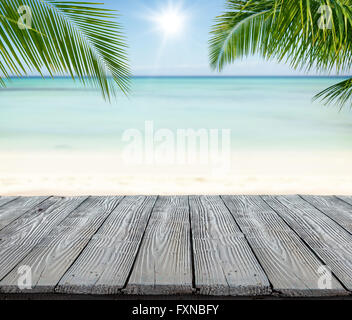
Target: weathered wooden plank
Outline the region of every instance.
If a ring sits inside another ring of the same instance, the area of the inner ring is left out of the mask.
[[[306,196],[302,195],[301,197],[322,212],[340,225],[352,234],[352,206],[340,199],[334,196]]]
[[[184,196],[178,197],[159,197],[154,207],[132,273],[125,291],[130,294],[145,295],[166,295],[191,294],[193,290],[192,283],[192,272],[191,251],[189,210],[188,197]]]
[[[307,202],[298,196],[280,196],[276,197],[270,196],[265,196],[264,199],[296,232],[320,258],[325,263],[326,267],[331,269],[335,276],[350,290],[352,290],[352,235],[330,218],[325,215]]]
[[[69,199],[64,199],[57,197],[51,197],[46,200],[36,207],[30,210],[12,223],[0,231],[0,279],[3,279],[45,236],[50,232],[52,228],[70,212],[71,208],[68,204]]]
[[[72,203],[66,203],[73,208],[77,208],[69,215],[46,236],[18,265],[23,265],[30,266],[32,271],[32,284],[31,293],[43,293],[54,292],[55,287],[64,274],[87,244],[91,238],[111,212],[123,197],[92,197],[84,201],[87,198],[72,199]],[[17,285],[17,268],[16,268],[0,282],[0,287],[3,292],[16,292],[20,291]]]
[[[244,295],[265,295],[271,292],[269,281],[254,255],[245,237],[238,227],[229,211],[219,196],[190,196],[190,202],[192,233],[194,254],[195,284],[200,294],[209,295],[235,296]]]
[[[155,203],[156,197],[120,197],[63,198],[48,197],[26,198],[0,198],[0,292],[21,292],[17,286],[19,267],[25,265],[32,268],[32,293],[57,291],[71,293],[114,294],[118,293],[141,294],[192,294],[191,243],[194,248],[193,252],[195,276],[195,285],[201,294],[230,295],[261,295],[270,293],[270,286],[262,267],[268,276],[275,290],[287,295],[342,295],[347,293],[333,276],[331,289],[320,288],[320,267],[326,264],[348,289],[352,290],[352,236],[351,232],[352,198],[302,196],[278,197],[223,197],[224,202],[218,197],[202,197],[194,196],[190,198],[191,212],[186,197],[162,197]],[[189,220],[191,214],[191,231]]]
[[[125,197],[117,207],[111,214],[74,263],[60,281],[56,289],[57,292],[66,293],[89,294],[114,294],[119,293],[126,283],[138,250],[148,220],[157,197],[150,197],[140,196],[138,197]]]
[[[40,205],[44,200],[48,199],[48,197],[19,197],[13,201],[5,202],[0,208],[0,230],[1,230],[27,212],[36,206]]]
[[[347,294],[337,280],[333,279],[332,284],[332,288],[327,290],[319,286],[319,280],[321,276],[319,271],[322,264],[303,242],[281,218],[278,214],[271,209],[259,196],[224,196],[223,198],[226,204],[245,235],[266,273],[275,291],[276,291],[288,296],[317,296]]]
[[[338,196],[338,198],[342,200],[351,205],[352,205],[352,197],[350,196]]]
[[[15,197],[15,196],[13,197],[0,197],[0,207],[12,201],[14,201],[14,200],[19,198],[20,197]]]

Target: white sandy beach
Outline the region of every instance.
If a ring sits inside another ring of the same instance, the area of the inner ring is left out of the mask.
[[[10,90],[2,92],[0,114],[0,195],[117,195],[150,194],[334,194],[352,195],[352,113],[346,108],[339,113],[337,107],[325,108],[311,102],[313,94],[338,82],[338,78],[293,78],[287,77],[211,78],[135,78],[133,99],[120,99],[117,104],[109,105],[95,92],[83,94],[81,90],[75,91],[71,80],[65,78],[52,81],[35,78],[15,81],[14,88],[24,92]],[[170,155],[174,157],[191,156],[190,151],[205,159],[204,155],[219,155],[230,168],[220,173],[212,166],[196,165],[146,165],[150,155],[156,158]],[[141,151],[142,165],[138,166],[121,160],[121,153],[134,146]],[[192,145],[192,138],[183,143],[178,133],[187,129],[206,132],[206,138]],[[232,131],[225,140],[222,133]],[[212,130],[216,130],[220,135],[211,135]]]
[[[124,163],[116,154],[102,153],[98,154],[88,153],[67,153],[62,152],[50,153],[0,153],[0,195],[6,196],[11,195],[60,195],[64,196],[85,195],[123,195],[146,194],[176,195],[183,194],[316,194],[324,195],[333,194],[352,195],[352,152],[321,152],[317,153],[301,152],[280,153],[276,152],[251,152],[244,151],[233,154],[231,170],[222,174],[215,173],[212,167],[164,166],[135,166]]]

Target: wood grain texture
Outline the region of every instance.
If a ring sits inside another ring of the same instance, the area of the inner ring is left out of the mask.
[[[352,291],[352,235],[351,231],[352,197],[284,196],[179,196],[173,197],[135,196],[131,197],[75,197],[71,198],[53,197],[0,197],[0,293],[14,293],[123,294],[171,295],[179,294],[186,296],[194,294],[232,296],[278,295],[283,296],[332,296],[349,294],[341,284]],[[28,291],[18,289],[19,271],[20,266],[30,266],[32,271],[32,289]],[[323,288],[321,268],[326,266],[332,270],[331,288]]]
[[[24,214],[22,216],[0,231],[0,280],[4,278],[8,272],[9,272],[31,251],[34,246],[42,240],[51,230],[64,216],[67,210],[65,201],[58,197],[51,197],[46,200]]]
[[[7,201],[5,200],[3,204],[0,208],[0,230],[1,230],[14,221],[33,208],[39,205],[46,199],[49,197],[20,197],[12,201]]]
[[[287,296],[333,296],[347,293],[338,282],[335,278],[332,282],[332,288],[328,290],[319,287],[319,281],[320,277],[319,270],[322,264],[304,243],[292,230],[277,213],[272,210],[259,196],[224,196],[223,199],[247,238],[256,255],[264,269],[275,291],[279,292]]]
[[[351,205],[352,205],[352,197],[350,196],[337,196],[338,198],[342,200]]]
[[[0,207],[10,202],[15,201],[13,200],[20,198],[18,197],[0,197]]]
[[[235,222],[231,214],[219,196],[190,196],[190,205],[194,256],[195,284],[200,294],[208,295],[235,296],[246,295],[250,296],[255,295],[265,295],[271,292],[270,285],[264,272],[254,255],[247,241]]]
[[[324,265],[331,270],[336,277],[343,283],[346,288],[352,291],[352,235],[330,218],[322,213],[299,196],[265,196],[264,199],[282,217],[322,260]]]
[[[305,200],[336,222],[340,225],[350,233],[352,234],[352,206],[344,201],[334,196],[300,196]]]
[[[126,283],[134,261],[152,209],[157,197],[137,196],[139,197],[125,197],[100,228],[78,258],[62,278],[56,289],[57,292],[65,293],[88,294],[114,294],[119,293]]]
[[[176,197],[159,197],[155,205],[139,251],[139,253],[126,289],[126,293],[141,295],[168,295],[189,294],[193,292],[192,283],[192,272],[189,211],[188,197],[184,196]]]
[[[85,197],[77,197],[64,200],[65,211],[70,214],[53,228],[50,233],[39,242],[24,259],[20,261],[17,265],[0,283],[1,292],[10,293],[24,292],[24,290],[20,290],[17,285],[18,276],[17,272],[19,265],[25,265],[31,267],[32,273],[32,284],[31,293],[43,293],[54,292],[55,287],[63,275],[86,245],[94,233],[101,224],[112,209],[114,204],[118,202],[122,197],[113,198],[92,197],[88,199]]]

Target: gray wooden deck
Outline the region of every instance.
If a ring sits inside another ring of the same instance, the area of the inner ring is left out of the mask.
[[[352,197],[296,196],[183,196],[81,197],[68,198],[54,197],[0,197],[0,293],[134,295],[275,296],[340,296],[350,295],[352,291]],[[31,267],[31,289],[19,289],[20,266]],[[331,277],[325,272],[331,269]]]

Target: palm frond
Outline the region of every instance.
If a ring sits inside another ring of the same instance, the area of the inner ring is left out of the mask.
[[[335,103],[341,107],[342,108],[346,103],[348,101],[352,98],[352,79],[347,79],[332,86],[326,89],[318,94],[314,97],[314,100],[321,99],[327,104],[331,103]]]
[[[118,16],[115,11],[110,10],[99,7],[97,3],[53,0],[0,0],[0,80],[4,86],[4,79],[12,76],[24,76],[31,72],[35,71],[42,75],[47,72],[52,76],[69,74],[73,79],[78,78],[83,84],[100,88],[104,98],[110,100],[117,92],[117,87],[125,93],[129,90],[130,70],[126,53],[127,47],[121,26],[116,20]],[[24,5],[30,9],[31,18],[31,26],[21,27],[21,14],[17,11]]]
[[[308,71],[314,68],[321,72],[330,72],[335,71],[339,73],[349,71],[352,64],[352,0],[231,0],[227,0],[227,11],[222,15],[216,18],[216,22],[211,31],[210,48],[210,61],[212,68],[221,71],[225,65],[246,56],[257,54],[268,60],[274,59],[280,62],[282,61],[290,64],[292,68]],[[337,95],[346,103],[348,99],[343,100],[342,95]],[[330,11],[324,13],[324,9],[330,8]],[[324,19],[322,15],[329,19]],[[324,97],[323,93],[320,97]]]

